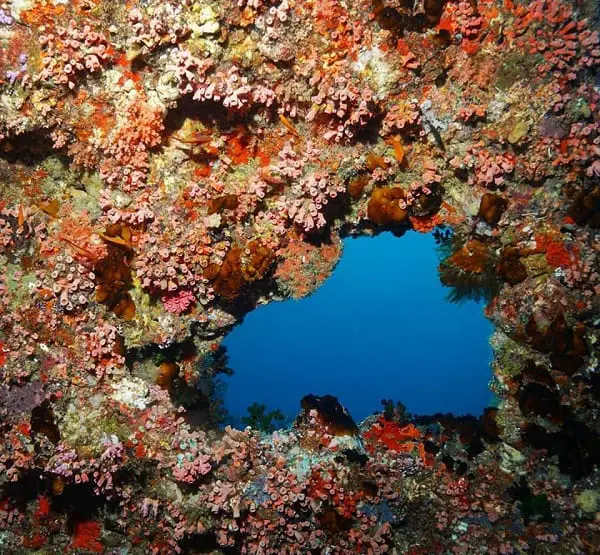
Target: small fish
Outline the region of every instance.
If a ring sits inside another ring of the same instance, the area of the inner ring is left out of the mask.
[[[443,151],[445,152],[445,146],[443,142],[443,140],[440,133],[437,128],[433,125],[430,126],[430,131],[432,134],[438,147]]]
[[[96,259],[97,257],[92,253],[84,248],[81,247],[69,239],[63,236],[64,235],[59,235],[59,239],[67,243],[81,255],[91,259]]]
[[[405,161],[406,151],[403,145],[401,138],[398,136],[394,136],[391,141],[394,151],[394,155],[399,164],[403,165]]]
[[[294,136],[299,137],[299,134],[292,123],[287,117],[282,114],[279,114],[279,118],[281,122],[288,131],[294,135]]]
[[[42,201],[38,203],[38,207],[45,213],[50,217],[55,218],[58,213],[59,209],[59,205],[58,200],[54,199],[50,201]]]
[[[18,222],[18,227],[21,228],[24,226],[25,221],[25,217],[23,207],[20,203],[19,205],[18,214],[17,224]]]
[[[117,236],[116,237],[112,237],[102,233],[97,234],[105,241],[116,245],[125,247],[129,249],[133,248],[131,244],[129,242],[122,238]]]

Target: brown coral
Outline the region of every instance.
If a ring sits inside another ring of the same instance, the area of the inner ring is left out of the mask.
[[[480,217],[491,226],[497,225],[507,206],[507,201],[500,196],[492,193],[485,193],[481,200],[478,215]]]
[[[569,216],[579,225],[589,225],[593,228],[600,228],[600,186],[596,186],[591,191],[581,191],[575,196],[574,200],[569,209]]]
[[[524,340],[528,342],[534,350],[550,354],[550,360],[553,368],[570,376],[576,372],[584,362],[584,358],[588,353],[588,348],[585,341],[585,328],[580,324],[569,326],[562,313],[557,315],[547,328],[541,330],[533,314],[524,328]]]
[[[364,190],[370,179],[369,175],[365,174],[362,174],[355,177],[348,182],[347,189],[348,194],[355,200],[359,199],[362,195]]]
[[[460,249],[450,256],[446,261],[446,263],[465,272],[479,274],[484,272],[489,265],[490,257],[490,253],[487,245],[479,241],[473,240],[468,242]]]
[[[255,281],[263,277],[274,260],[274,255],[271,249],[267,247],[257,240],[253,240],[248,243],[244,249],[236,245],[229,250],[221,265],[215,264],[210,264],[205,271],[205,277],[211,282],[216,293],[230,299],[235,298],[240,292],[245,283]]]
[[[249,242],[243,254],[243,263],[241,269],[243,278],[247,282],[255,281],[262,278],[266,273],[274,260],[274,254],[272,250],[257,240]]]
[[[516,247],[508,246],[503,249],[499,260],[496,266],[497,273],[504,281],[512,285],[514,285],[523,281],[527,278],[527,270],[525,266],[521,261],[521,251]]]
[[[358,427],[346,409],[341,405],[336,397],[330,395],[318,396],[310,394],[302,398],[301,403],[302,411],[297,419],[300,421],[310,421],[310,415],[312,410],[316,411],[320,423],[328,428],[330,433],[337,436],[354,435],[358,433]]]
[[[166,361],[159,366],[155,381],[156,384],[163,389],[170,390],[172,386],[174,380],[179,372],[179,366],[175,363]]]
[[[371,195],[368,206],[368,218],[378,225],[386,225],[405,222],[408,217],[408,211],[405,207],[405,193],[403,189],[398,187],[392,188],[378,188],[374,189]]]
[[[235,246],[229,250],[221,265],[213,263],[206,268],[205,277],[211,282],[216,293],[227,298],[233,298],[237,296],[243,286],[244,282],[241,272],[241,253],[242,251],[240,247]]]
[[[128,291],[132,285],[132,273],[130,265],[131,251],[115,243],[120,240],[124,242],[123,237],[115,236],[113,241],[108,241],[108,254],[96,264],[94,270],[96,286],[96,301],[106,305],[116,315],[130,321],[135,315],[136,310],[135,305]]]
[[[208,214],[211,215],[217,213],[221,213],[225,210],[233,210],[238,207],[239,201],[236,195],[231,194],[218,197],[210,200],[208,204]]]

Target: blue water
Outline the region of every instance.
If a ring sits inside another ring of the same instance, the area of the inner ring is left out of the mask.
[[[410,413],[425,414],[444,412],[479,414],[493,399],[488,386],[492,353],[488,342],[493,328],[483,315],[483,305],[472,302],[452,304],[445,299],[449,290],[440,284],[437,272],[438,257],[433,236],[411,232],[398,239],[388,232],[372,238],[345,239],[343,256],[331,277],[312,295],[303,299],[272,303],[254,310],[225,339],[234,375],[226,379],[225,404],[235,424],[253,402],[264,403],[269,410],[278,409],[291,418],[299,412],[299,400],[308,393],[336,395],[357,421],[381,409],[381,398],[403,401]]]

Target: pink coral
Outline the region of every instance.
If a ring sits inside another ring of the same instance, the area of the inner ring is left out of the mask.
[[[62,255],[57,256],[53,265],[46,271],[39,269],[36,273],[35,289],[38,293],[42,290],[52,290],[58,302],[57,306],[62,310],[69,312],[81,310],[86,307],[90,300],[95,287],[94,281],[95,277],[94,273],[77,261],[70,254]]]
[[[515,22],[516,28],[522,32],[516,43],[533,54],[539,54],[544,58],[544,63],[538,65],[539,74],[545,75],[550,72],[569,81],[574,81],[577,77],[577,72],[582,69],[596,66],[600,64],[600,36],[597,31],[591,31],[586,20],[577,21],[573,19],[573,7],[567,3],[550,0],[535,0],[526,7],[517,7],[515,11],[518,17]],[[523,31],[532,29],[532,36],[527,36]]]
[[[128,11],[128,19],[132,35],[129,39],[129,46],[139,50],[144,55],[165,44],[176,44],[189,33],[189,28],[185,22],[181,7],[166,2],[161,5],[154,6],[151,14],[145,14],[138,6]]]
[[[425,159],[423,163],[424,172],[422,176],[423,183],[427,185],[430,185],[441,182],[442,177],[438,170],[437,166],[433,160]]]
[[[180,314],[186,311],[195,303],[196,299],[193,293],[187,290],[180,290],[173,293],[162,296],[162,301],[166,310],[171,313]]]
[[[213,75],[199,79],[196,85],[193,97],[196,101],[205,102],[210,101],[220,103],[226,108],[232,111],[239,112],[247,111],[252,106],[257,104],[269,107],[275,102],[275,93],[265,85],[250,83],[249,79],[241,74],[238,66],[232,66],[226,70],[221,68]]]
[[[173,475],[176,480],[187,483],[193,483],[211,470],[210,457],[203,455],[194,456],[187,454],[181,457],[181,458],[173,469]]]
[[[480,32],[485,19],[477,12],[472,3],[466,0],[461,0],[457,2],[446,2],[443,16],[449,23],[445,23],[451,27],[453,33],[459,34],[466,39],[475,39]]]
[[[85,338],[87,343],[87,351],[84,359],[90,370],[99,377],[103,376],[107,370],[119,368],[125,361],[124,357],[120,354],[121,350],[120,338],[117,329],[112,325],[105,321],[99,321],[93,331],[85,334]]]
[[[190,54],[190,52],[181,48],[177,48],[171,52],[170,60],[170,64],[166,66],[166,71],[171,73],[178,82],[178,88],[181,94],[186,94],[194,92],[198,78],[204,75],[208,69],[212,67],[213,63],[212,59],[199,59]]]
[[[420,135],[424,134],[421,125],[421,111],[417,102],[413,100],[409,101],[402,100],[394,105],[387,111],[382,123],[381,135],[386,136],[395,132],[399,132],[406,135],[412,135],[417,133]]]
[[[155,190],[151,192],[147,190],[141,192],[136,195],[134,201],[125,208],[118,207],[112,195],[112,190],[108,188],[100,190],[98,201],[98,205],[104,212],[103,218],[112,224],[119,223],[125,223],[133,226],[137,226],[151,222],[156,217],[150,207],[158,196]]]
[[[493,187],[503,185],[505,176],[512,173],[515,167],[515,156],[509,153],[494,154],[487,150],[482,148],[480,144],[467,147],[467,154],[462,158],[457,156],[450,160],[450,165],[457,169],[470,169],[474,171],[469,177],[469,183],[485,187]]]
[[[54,32],[46,35],[40,35],[39,40],[43,52],[42,64],[44,69],[34,77],[34,81],[54,82],[67,85],[71,89],[75,88],[77,75],[87,72],[93,73],[110,59],[107,39],[100,33],[93,30],[91,26],[87,24],[79,29],[75,20],[70,20],[67,27],[57,27]]]
[[[564,138],[545,137],[543,143],[554,149],[555,155],[553,162],[554,166],[571,168],[566,177],[567,181],[575,181],[579,175],[585,171],[586,176],[592,178],[600,174],[600,124],[596,122],[578,122],[571,125],[568,136]]]
[[[360,87],[352,83],[350,76],[342,75],[336,75],[333,79],[323,78],[318,86],[317,94],[312,97],[313,106],[304,119],[309,122],[317,121],[317,115],[323,115],[327,120],[328,129],[324,135],[325,139],[337,142],[355,139],[358,132],[367,125],[374,115],[376,108],[373,92],[368,86]]]
[[[298,197],[285,203],[288,216],[307,233],[316,229],[320,229],[325,226],[327,222],[323,213],[324,206],[328,204],[329,200],[334,198],[345,190],[344,185],[338,182],[326,172],[322,171],[318,171],[310,174],[298,182],[292,185],[292,190]]]
[[[468,123],[472,123],[478,120],[485,118],[486,110],[484,106],[477,105],[473,104],[468,104],[467,106],[461,107],[458,113],[458,118]]]
[[[110,184],[119,183],[124,190],[128,191],[142,187],[145,183],[147,172],[149,168],[149,149],[161,143],[161,134],[164,128],[161,113],[153,109],[148,105],[141,102],[136,102],[127,106],[122,123],[115,130],[101,145],[103,159],[100,165],[100,175]]]
[[[203,302],[213,298],[212,292],[207,285],[207,281],[203,276],[204,270],[211,261],[221,261],[227,250],[227,245],[223,243],[213,246],[210,236],[205,228],[201,226],[185,229],[177,220],[174,227],[163,230],[151,223],[150,231],[160,238],[164,237],[164,241],[158,240],[154,237],[140,244],[136,260],[136,273],[141,282],[143,288],[154,293],[159,293],[164,296],[177,295],[178,290],[183,290],[193,293]]]

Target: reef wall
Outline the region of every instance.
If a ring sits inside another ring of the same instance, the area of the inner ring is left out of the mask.
[[[599,38],[597,5],[584,2],[489,0],[305,0],[127,0],[0,0],[0,549],[8,553],[120,552],[139,553],[594,553],[600,544],[598,472],[598,227],[600,223]],[[218,431],[221,409],[214,393],[214,376],[228,370],[221,339],[246,312],[270,299],[307,296],[330,274],[341,254],[341,236],[411,229],[438,232],[448,252],[438,271],[455,299],[487,299],[487,314],[494,325],[494,389],[503,402],[477,419],[440,415],[411,421],[398,404],[358,425],[333,398],[306,396],[294,428],[265,435],[251,429]]]

